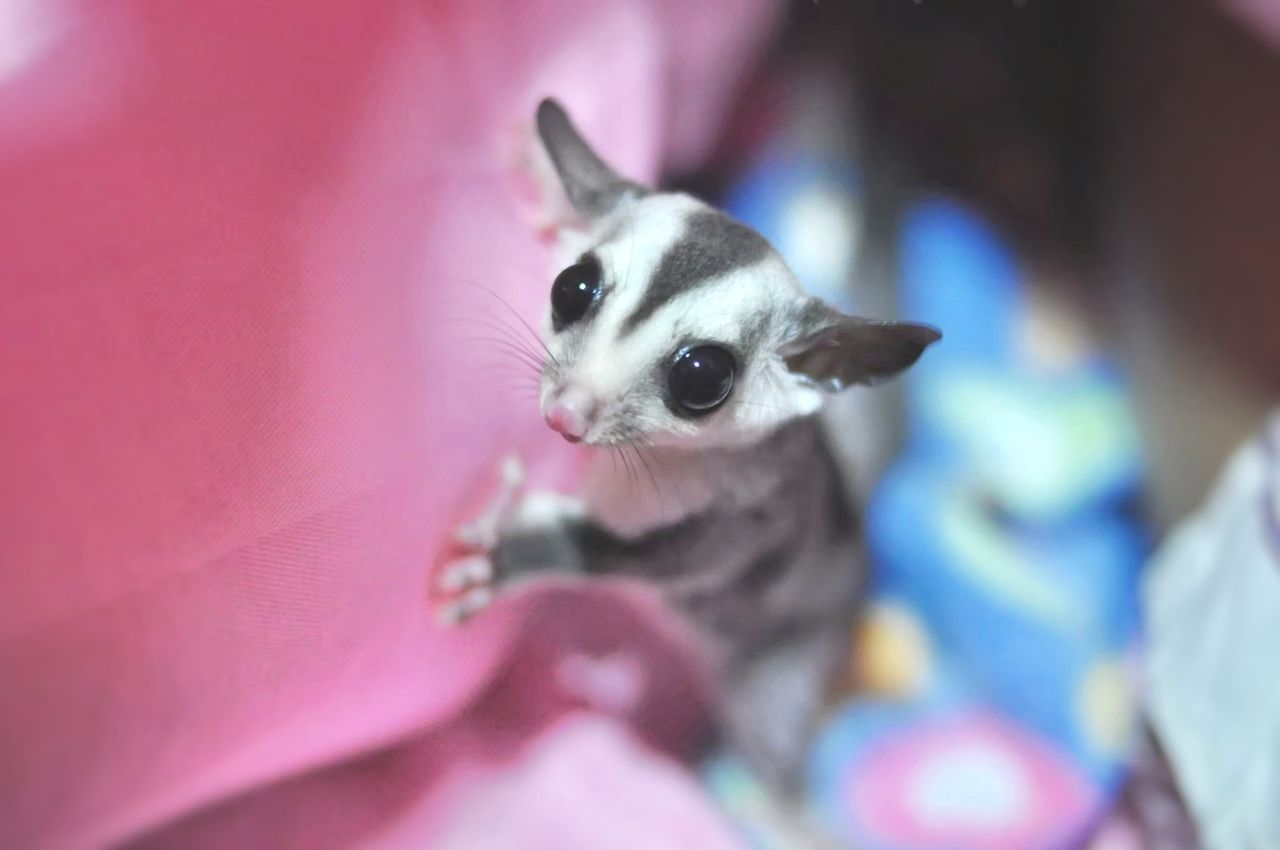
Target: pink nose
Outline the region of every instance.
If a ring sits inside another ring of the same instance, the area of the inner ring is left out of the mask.
[[[555,402],[546,411],[544,417],[548,426],[560,434],[571,443],[577,443],[582,439],[588,429],[588,424],[583,416],[574,408],[562,402]]]

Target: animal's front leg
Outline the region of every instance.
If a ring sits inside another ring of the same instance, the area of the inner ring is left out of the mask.
[[[576,572],[582,569],[581,559],[573,544],[572,529],[584,514],[581,503],[570,497],[546,491],[523,492],[524,472],[517,458],[507,458],[502,464],[499,490],[478,517],[459,528],[455,536],[464,553],[444,565],[433,578],[432,591],[438,617],[447,624],[458,624],[486,608],[502,590],[524,577],[541,572]]]

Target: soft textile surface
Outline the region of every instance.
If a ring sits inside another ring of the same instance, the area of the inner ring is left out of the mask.
[[[479,848],[519,848],[523,850],[553,850],[606,847],[610,850],[653,850],[657,848],[687,848],[699,850],[733,850],[742,846],[726,824],[710,819],[697,803],[692,776],[635,745],[614,725],[588,718],[553,729],[522,766],[463,804],[444,830],[436,850],[475,850]]]
[[[1224,5],[1255,31],[1257,35],[1274,47],[1280,47],[1280,4],[1272,0],[1223,0]]]
[[[1271,649],[1280,617],[1280,415],[1273,415],[1260,435],[1235,453],[1201,510],[1179,526],[1160,550],[1144,587],[1144,605],[1149,625],[1147,675],[1152,726],[1164,747],[1206,847],[1280,847],[1280,703],[1275,684],[1276,665]]]
[[[483,320],[516,324],[490,290],[527,316],[537,315],[546,291],[545,251],[527,225],[515,165],[537,97],[553,92],[565,100],[591,138],[628,174],[653,175],[664,152],[684,166],[702,156],[738,75],[774,11],[765,0],[472,3],[444,2],[169,3],[26,0],[4,4],[0,25],[0,509],[0,847],[86,847],[129,840],[196,809],[236,799],[182,826],[182,846],[307,846],[299,836],[324,823],[328,846],[352,845],[413,805],[462,752],[458,742],[486,742],[493,715],[463,713],[508,654],[524,605],[504,606],[456,635],[436,632],[424,604],[425,571],[461,514],[483,496],[498,455],[523,449],[543,482],[571,479],[576,457],[545,434],[531,401],[505,383]],[[534,728],[563,707],[554,697],[514,713],[510,729]],[[410,738],[415,769],[394,770],[396,748],[348,763],[357,754]],[[578,632],[615,637],[623,616],[588,618]],[[255,805],[254,790],[287,776],[301,777],[273,790],[272,805]],[[573,624],[600,599],[558,609]]]

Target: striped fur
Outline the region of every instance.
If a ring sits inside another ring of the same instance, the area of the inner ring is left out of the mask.
[[[585,229],[565,232],[561,255],[566,265],[589,253],[602,269],[600,296],[581,319],[557,327],[548,315],[544,331],[549,358],[542,379],[543,408],[569,391],[593,400],[587,444],[642,450],[649,484],[621,474],[606,452],[595,465],[585,492],[586,511],[503,537],[493,555],[498,574],[506,578],[550,568],[641,578],[656,587],[713,641],[722,659],[728,689],[724,727],[729,738],[780,791],[794,790],[824,682],[842,661],[863,575],[855,514],[817,416],[825,394],[853,383],[880,380],[908,367],[938,334],[921,326],[874,323],[842,315],[806,294],[783,261],[759,234],[687,194],[652,192],[620,177],[586,145],[560,107],[549,101],[539,108],[538,127],[569,200],[584,220]],[[708,343],[730,350],[739,368],[726,403],[705,416],[690,416],[671,400],[667,373],[677,351]]]

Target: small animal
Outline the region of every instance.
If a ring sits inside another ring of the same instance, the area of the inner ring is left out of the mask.
[[[520,470],[508,464],[503,493],[489,513],[459,534],[476,552],[441,569],[437,583],[451,601],[440,611],[452,623],[474,616],[499,590],[518,579],[550,571],[633,578],[650,584],[709,641],[723,676],[724,737],[769,785],[785,795],[798,791],[810,734],[832,673],[843,663],[864,575],[858,521],[818,415],[828,394],[892,378],[913,364],[941,334],[927,325],[855,318],[807,295],[776,251],[754,230],[687,194],[657,191],[621,177],[592,150],[558,102],[547,98],[536,109],[536,132],[580,226],[558,232],[564,264],[550,285],[540,378],[540,403],[545,422],[567,440],[630,453],[622,467],[612,452],[598,451],[581,498],[533,492],[519,497]]]

